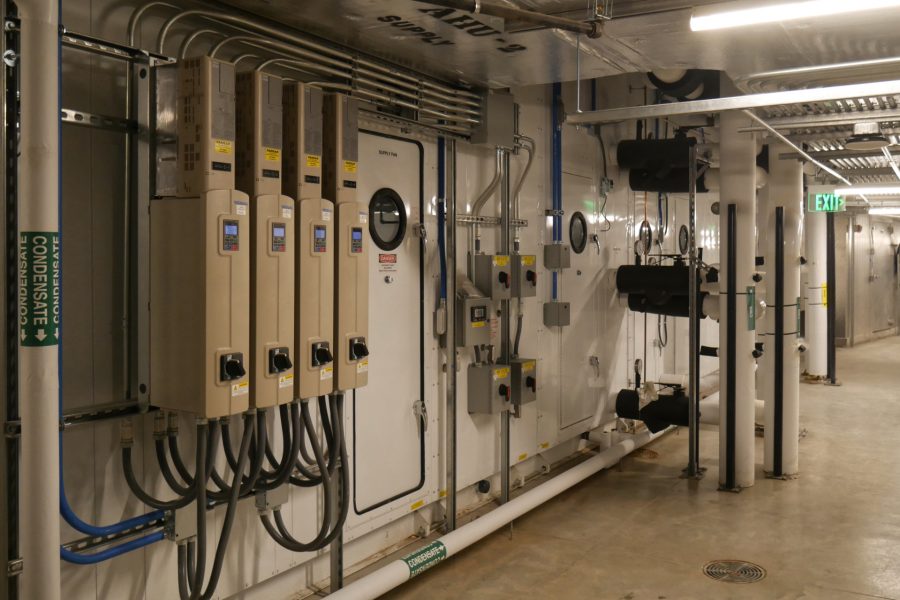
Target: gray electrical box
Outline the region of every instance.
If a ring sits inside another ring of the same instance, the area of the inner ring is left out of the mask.
[[[537,363],[535,359],[519,358],[510,360],[511,373],[512,395],[512,400],[513,404],[518,406],[534,402],[537,398],[536,392],[537,386]]]
[[[477,254],[474,258],[474,265],[473,282],[482,294],[489,297],[493,300],[502,300],[511,298],[512,285],[511,262],[509,255],[493,255]]]
[[[469,365],[468,370],[468,412],[472,414],[497,414],[510,407],[511,393],[511,368],[507,365],[492,364],[494,365]]]
[[[512,295],[517,298],[533,297],[536,296],[537,284],[537,276],[536,255],[521,255],[515,254],[511,256],[512,288]]]
[[[546,269],[555,270],[565,269],[571,267],[571,253],[569,245],[558,244],[544,245],[544,265]]]
[[[544,325],[548,327],[552,327],[556,326],[561,327],[570,325],[570,304],[567,302],[560,302],[555,301],[545,303],[543,308],[544,314]]]
[[[490,334],[491,330],[490,323],[492,304],[491,300],[480,294],[468,281],[465,285],[461,286],[457,293],[456,328],[456,347],[469,347],[490,344]]]
[[[507,148],[515,148],[515,120],[516,106],[512,95],[504,92],[489,92],[484,98],[482,105],[482,114],[480,123],[473,129],[470,141],[474,144],[481,144],[493,147],[501,146]]]

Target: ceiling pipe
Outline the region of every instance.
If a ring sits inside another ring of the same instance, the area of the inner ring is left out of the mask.
[[[417,1],[473,13],[499,17],[513,21],[524,22],[545,27],[559,29],[586,35],[592,38],[597,38],[602,36],[597,22],[585,22],[511,7],[489,0],[415,0]]]

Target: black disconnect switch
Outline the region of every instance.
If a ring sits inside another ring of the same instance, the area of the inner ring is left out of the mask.
[[[319,367],[333,362],[333,356],[330,351],[329,342],[317,342],[312,345],[311,360],[313,367]]]
[[[290,359],[289,348],[285,347],[281,347],[277,348],[274,348],[269,351],[269,373],[281,373],[290,370],[293,365]]]
[[[366,339],[363,337],[358,337],[350,339],[349,350],[350,354],[349,359],[351,361],[363,359],[369,356],[369,351],[367,347]]]
[[[246,375],[246,371],[244,367],[243,353],[231,353],[220,356],[220,381],[231,381],[239,379]]]

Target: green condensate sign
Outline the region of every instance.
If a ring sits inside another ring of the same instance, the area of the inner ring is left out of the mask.
[[[22,346],[50,346],[59,344],[60,304],[60,261],[59,234],[55,232],[22,232],[19,241],[19,335]]]
[[[748,330],[752,331],[755,330],[756,314],[755,286],[748,286],[746,295],[747,299],[747,306]]]
[[[416,576],[436,565],[447,557],[447,550],[444,544],[438,541],[436,541],[402,558],[409,568],[411,578]]]
[[[846,210],[845,198],[835,193],[816,193],[810,192],[808,195],[808,212],[842,212]]]

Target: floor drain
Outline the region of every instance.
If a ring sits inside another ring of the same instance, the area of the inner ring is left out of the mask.
[[[752,583],[757,582],[765,578],[766,572],[764,568],[753,563],[737,560],[718,560],[707,563],[702,569],[705,575],[715,580],[730,583]]]

